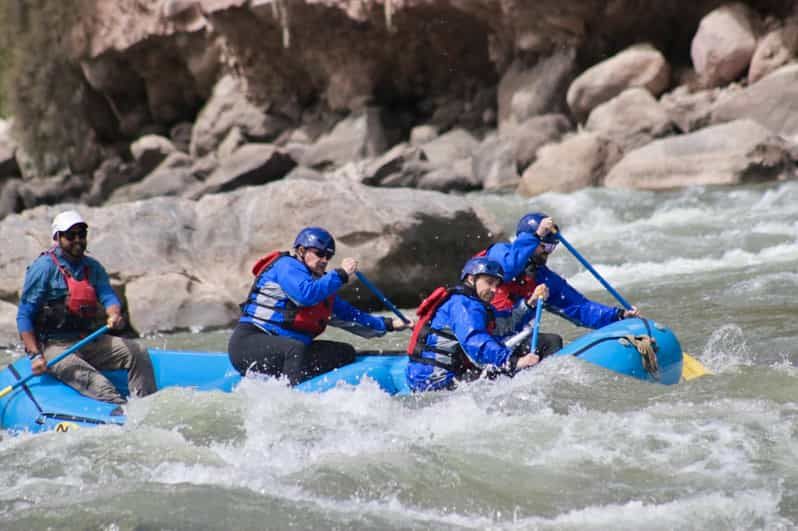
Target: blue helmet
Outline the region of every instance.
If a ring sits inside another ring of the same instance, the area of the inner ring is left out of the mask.
[[[460,280],[464,280],[467,275],[488,275],[503,280],[504,274],[501,264],[486,257],[477,257],[469,260],[464,266],[461,273]]]
[[[549,216],[547,214],[540,212],[533,213],[530,213],[525,215],[519,220],[516,231],[516,235],[519,235],[523,233],[528,233],[535,234],[541,221]],[[558,243],[558,239],[555,233],[550,233],[540,240],[546,243]],[[558,228],[555,224],[555,229],[559,229]]]
[[[318,227],[306,227],[299,232],[293,244],[294,248],[301,246],[307,248],[315,248],[326,252],[331,255],[335,253],[335,241],[332,235],[325,229]]]

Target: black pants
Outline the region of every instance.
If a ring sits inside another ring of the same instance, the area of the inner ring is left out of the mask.
[[[253,325],[238,323],[229,341],[228,350],[231,363],[243,376],[249,370],[277,377],[286,376],[292,386],[313,377],[350,363],[354,361],[356,354],[354,347],[346,343],[320,340],[314,341],[309,345],[288,337],[268,334]]]

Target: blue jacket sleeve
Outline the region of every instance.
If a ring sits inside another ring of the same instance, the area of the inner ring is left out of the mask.
[[[511,279],[520,276],[533,254],[536,248],[540,245],[540,241],[538,237],[530,233],[522,233],[511,243],[499,243],[494,245],[488,250],[487,257],[500,263],[504,271],[505,279]]]
[[[333,303],[333,317],[330,322],[330,325],[340,328],[357,335],[368,338],[381,336],[385,334],[387,330],[384,318],[372,315],[356,308],[337,296]]]
[[[343,284],[343,280],[337,272],[331,271],[319,278],[314,277],[304,264],[291,257],[282,257],[274,265],[277,281],[288,297],[297,304],[301,306],[312,306],[335,294]]]
[[[545,306],[547,310],[554,312],[579,326],[595,329],[608,325],[618,320],[618,308],[604,305],[590,300],[585,297],[560,276],[544,266],[538,268],[535,274],[536,282],[546,284],[549,289],[549,296]]]
[[[482,305],[465,297],[457,297],[457,300],[453,300],[449,311],[454,333],[466,354],[475,365],[482,367],[487,365],[502,366],[508,361],[512,352],[487,331],[487,312]]]
[[[17,327],[19,332],[32,332],[34,329],[34,317],[44,303],[49,284],[49,278],[55,268],[49,257],[44,256],[40,256],[27,269],[20,298],[20,302],[17,314]]]

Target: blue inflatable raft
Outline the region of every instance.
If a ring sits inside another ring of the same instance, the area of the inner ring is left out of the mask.
[[[682,375],[682,350],[674,334],[668,329],[648,320],[628,319],[589,333],[570,343],[554,356],[572,355],[615,372],[643,380],[669,384],[679,383]],[[124,423],[125,417],[116,405],[97,401],[84,396],[47,374],[31,379],[0,400],[0,428],[13,431],[69,431],[81,427]],[[230,364],[226,353],[167,351],[150,349],[158,389],[178,386],[206,390],[232,391],[242,378]],[[367,376],[389,394],[406,394],[410,392],[405,381],[406,355],[361,355],[353,363],[300,384],[297,389],[307,392],[322,392],[341,384],[357,385]],[[0,388],[12,385],[30,374],[30,363],[24,356],[0,373]],[[127,395],[127,375],[124,370],[106,373],[123,394]],[[639,337],[653,337],[655,347],[648,356],[641,353]]]

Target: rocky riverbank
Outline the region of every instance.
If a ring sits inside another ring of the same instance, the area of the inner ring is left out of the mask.
[[[417,293],[440,281],[497,230],[494,222],[455,193],[483,188],[531,196],[550,191],[566,192],[593,185],[653,189],[795,178],[798,155],[798,17],[792,1],[754,1],[743,3],[665,1],[646,6],[634,1],[406,0],[129,0],[114,2],[87,0],[76,4],[58,42],[61,69],[72,75],[54,78],[51,99],[25,98],[24,74],[12,82],[12,118],[0,124],[0,234],[12,245],[0,262],[0,313],[12,314],[25,266],[46,244],[48,218],[64,203],[79,203],[93,226],[91,248],[106,263],[128,301],[133,325],[139,333],[193,326],[222,326],[230,321],[247,282],[248,262],[274,246],[285,247],[298,227],[311,222],[327,225],[390,293],[410,306],[418,302]],[[18,23],[22,37],[49,22],[27,2],[8,2],[8,20]],[[45,49],[15,56],[31,70],[48,57]],[[43,142],[60,131],[60,142]]]

